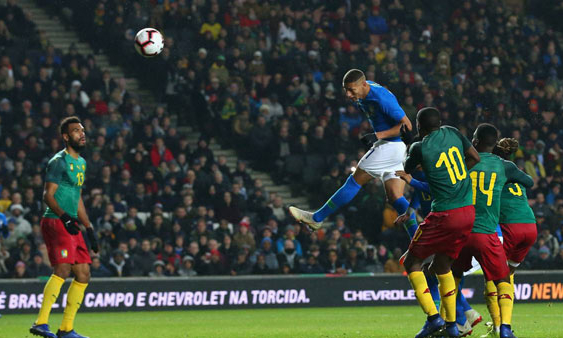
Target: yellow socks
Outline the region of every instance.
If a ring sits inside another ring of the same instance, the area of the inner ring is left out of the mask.
[[[435,305],[429,290],[426,279],[422,271],[414,271],[409,274],[408,278],[415,292],[416,297],[421,307],[428,317],[437,314],[438,312]],[[454,304],[454,312],[455,310],[455,302]]]
[[[485,298],[488,309],[492,320],[495,327],[500,327],[500,311],[498,299],[497,294],[497,287],[493,281],[486,281],[485,288]]]
[[[441,307],[445,311],[445,315],[444,320],[447,322],[456,322],[456,289],[455,280],[451,271],[447,273],[442,275],[437,275],[439,283],[439,288],[441,299]]]
[[[88,284],[80,283],[75,280],[74,279],[69,288],[67,298],[67,303],[60,328],[61,331],[67,332],[73,330],[74,319],[83,299],[85,290]]]
[[[511,325],[511,320],[513,308],[514,290],[511,284],[505,282],[501,282],[497,285],[498,293],[498,305],[500,309],[500,318],[502,324]]]
[[[46,284],[44,288],[42,305],[39,312],[38,317],[35,323],[39,325],[48,323],[49,317],[51,310],[52,306],[56,301],[60,292],[60,290],[65,281],[64,279],[54,274],[52,274],[50,278]]]
[[[513,290],[514,288],[514,273],[511,273],[510,276],[510,285],[511,283]]]

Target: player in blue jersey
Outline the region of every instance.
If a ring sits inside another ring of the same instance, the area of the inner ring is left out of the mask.
[[[357,108],[365,114],[373,128],[374,134],[369,134],[373,144],[368,152],[362,157],[355,172],[349,177],[345,183],[320,209],[313,213],[299,209],[295,207],[290,207],[289,211],[296,220],[306,225],[313,230],[319,229],[324,219],[349,202],[354,198],[362,186],[375,178],[380,178],[384,184],[387,198],[399,214],[405,214],[410,203],[403,197],[405,183],[394,174],[398,170],[403,170],[403,162],[406,156],[406,146],[401,137],[410,138],[411,123],[393,94],[385,88],[375,82],[367,81],[363,72],[357,69],[351,69],[344,75],[342,84],[348,99],[352,100]]]
[[[395,222],[396,226],[403,224],[411,239],[418,228],[415,222],[414,226],[409,226],[407,220],[418,210],[419,215],[424,218],[431,212],[432,197],[430,192],[430,188],[423,171],[419,168],[411,174],[408,174],[404,171],[397,171],[396,174],[409,185],[415,189],[407,214],[399,216]],[[456,299],[456,320],[461,338],[471,335],[473,331],[473,327],[482,321],[482,316],[470,306],[463,293],[459,292]],[[440,308],[440,296],[437,277],[425,270],[429,289],[436,306]],[[459,290],[463,289],[464,278],[461,279]],[[402,259],[407,255],[405,254]]]

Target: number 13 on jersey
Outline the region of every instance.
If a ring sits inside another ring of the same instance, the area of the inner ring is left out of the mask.
[[[76,174],[77,180],[77,186],[79,186],[79,187],[83,185],[84,181],[84,173],[80,172]]]

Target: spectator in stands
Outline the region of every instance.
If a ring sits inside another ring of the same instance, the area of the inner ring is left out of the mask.
[[[150,242],[148,239],[143,239],[141,243],[141,250],[133,254],[131,258],[133,268],[132,269],[132,276],[148,276],[153,269],[153,265],[156,260],[156,255],[151,251]]]
[[[27,270],[28,270],[30,276],[33,277],[50,276],[52,273],[52,269],[43,262],[43,256],[41,252],[37,252],[33,254],[33,260],[29,265]]]
[[[178,271],[178,275],[184,277],[192,277],[197,276],[197,272],[194,269],[194,265],[195,261],[193,257],[189,255],[185,255],[187,256],[184,256],[182,261],[183,263],[179,270]]]
[[[324,273],[324,271],[323,267],[319,264],[318,259],[318,257],[310,253],[307,257],[306,262],[305,264],[301,266],[301,273],[310,274],[320,274]]]
[[[117,277],[126,277],[131,276],[130,267],[129,261],[126,260],[124,252],[118,249],[113,251],[113,253],[111,258],[109,262],[109,269],[112,274],[112,276]]]
[[[165,272],[165,266],[166,266],[164,262],[160,260],[156,260],[153,264],[153,272],[152,270],[149,274],[150,277],[166,277]]]
[[[295,273],[300,271],[301,260],[302,256],[297,253],[296,251],[294,242],[288,239],[287,238],[284,242],[283,250],[279,251],[277,256],[279,265],[283,267],[285,263],[289,266],[291,273]]]
[[[284,236],[279,238],[276,242],[277,252],[280,253],[284,251],[286,241],[290,241],[293,243],[293,247],[298,256],[303,256],[303,251],[301,245],[301,244],[295,237],[295,230],[294,226],[290,225],[289,225],[285,227],[285,231]]]
[[[347,271],[344,264],[341,262],[338,256],[338,252],[334,249],[331,249],[328,253],[328,258],[325,265],[325,272],[332,274],[346,274]]]
[[[389,259],[385,262],[384,267],[384,272],[389,273],[400,273],[404,272],[404,267],[399,262],[399,260],[402,254],[402,252],[400,248],[394,248],[393,253]]]
[[[545,246],[542,246],[538,251],[539,255],[538,259],[533,263],[532,268],[532,269],[539,270],[548,270],[552,268],[553,260],[551,256],[551,253],[549,248]]]
[[[277,259],[276,255],[273,250],[273,244],[271,238],[267,237],[264,237],[261,242],[260,248],[252,255],[250,259],[249,259],[251,263],[257,263],[259,256],[263,256],[264,263],[266,268],[269,272],[267,273],[274,273],[279,271],[279,263]]]
[[[92,257],[92,263],[90,267],[91,275],[93,277],[111,277],[113,276],[112,272],[105,267],[102,263],[99,257]]]
[[[15,270],[12,276],[10,277],[19,279],[26,278],[30,278],[32,277],[30,273],[28,271],[24,262],[20,261],[18,261],[15,265]]]
[[[249,219],[245,218],[240,222],[237,233],[234,234],[233,241],[234,245],[241,249],[245,245],[251,246],[250,247],[253,252],[255,248],[255,240],[253,235],[250,231],[250,226]]]

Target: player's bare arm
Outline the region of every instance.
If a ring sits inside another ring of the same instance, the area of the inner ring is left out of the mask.
[[[48,207],[59,217],[65,213],[64,211],[59,205],[54,196],[58,188],[58,184],[51,182],[46,182],[44,190],[43,199],[43,200]]]
[[[399,170],[394,173],[401,178],[404,181],[408,184],[410,184],[411,180],[412,180],[412,176],[409,174],[408,174],[403,170]]]
[[[384,131],[376,132],[376,135],[378,139],[382,139],[399,136],[400,135],[402,126],[405,125],[407,126],[408,130],[412,130],[412,124],[408,118],[407,116],[404,116],[399,123],[392,128]]]
[[[475,166],[476,164],[480,162],[480,157],[476,149],[472,146],[466,150],[465,153],[465,161],[467,169],[468,170],[469,170]]]
[[[92,227],[90,222],[81,196],[80,195],[79,204],[78,202],[77,216],[81,224],[85,226],[86,228],[90,228]]]
[[[79,220],[86,228],[86,232],[88,239],[90,243],[90,247],[94,253],[98,253],[99,248],[96,237],[85,208],[82,197],[80,195],[77,212],[77,216]]]

